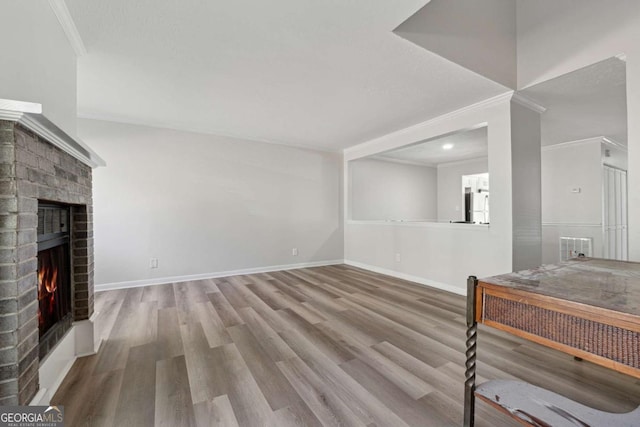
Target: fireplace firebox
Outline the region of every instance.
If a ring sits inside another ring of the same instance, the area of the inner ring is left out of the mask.
[[[70,272],[70,210],[67,206],[38,202],[38,218],[37,237],[38,251],[37,255],[38,263],[38,314],[39,336],[39,353],[41,361],[72,326],[72,294]]]

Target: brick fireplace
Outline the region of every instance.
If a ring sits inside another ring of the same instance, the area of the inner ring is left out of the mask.
[[[71,327],[63,327],[56,333],[50,333],[45,343],[40,343],[39,331],[38,268],[38,206],[64,205],[68,210],[68,247],[71,314],[66,321],[79,322],[90,318],[93,313],[94,291],[93,277],[92,174],[91,167],[41,136],[45,131],[36,133],[18,121],[0,120],[0,405],[30,404],[40,387],[39,368],[66,333],[72,333]],[[58,131],[56,138],[60,138],[61,132],[52,125]],[[45,124],[52,124],[44,119]]]

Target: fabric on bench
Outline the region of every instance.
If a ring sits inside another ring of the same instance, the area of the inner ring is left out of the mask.
[[[522,423],[543,427],[601,427],[640,427],[640,407],[628,413],[610,413],[591,408],[550,391],[524,382],[505,380],[492,380],[479,385],[475,391],[476,396],[501,410]]]

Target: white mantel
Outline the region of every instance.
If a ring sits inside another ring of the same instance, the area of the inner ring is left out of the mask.
[[[30,130],[47,141],[89,166],[93,168],[101,166],[106,166],[106,162],[86,144],[78,138],[71,136],[45,117],[42,113],[42,104],[10,100],[0,99],[0,120],[13,121]]]

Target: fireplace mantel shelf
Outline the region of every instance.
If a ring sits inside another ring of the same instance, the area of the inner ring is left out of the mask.
[[[28,129],[87,165],[93,168],[106,165],[105,161],[87,145],[79,139],[71,136],[45,117],[42,113],[42,108],[41,104],[3,99],[0,99],[0,120],[4,120],[16,122]]]

